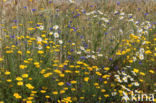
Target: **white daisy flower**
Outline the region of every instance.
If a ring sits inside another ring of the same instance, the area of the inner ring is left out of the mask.
[[[80,46],[80,49],[84,51],[86,49],[84,47]]]
[[[54,29],[56,30],[60,27],[57,25],[53,26]]]
[[[40,31],[41,30],[44,30],[44,26],[39,26]]]
[[[63,44],[63,41],[61,40],[57,41],[60,43],[58,44]]]
[[[69,0],[70,3],[74,3],[76,1],[74,0]]]
[[[37,41],[42,41],[42,38],[38,36],[37,37]]]
[[[142,60],[144,59],[144,56],[141,52],[139,55],[139,59]]]
[[[38,47],[39,50],[43,48],[40,44]]]
[[[56,32],[55,31],[54,36],[55,38],[59,38],[59,34]]]
[[[81,54],[81,51],[77,51],[77,54]]]

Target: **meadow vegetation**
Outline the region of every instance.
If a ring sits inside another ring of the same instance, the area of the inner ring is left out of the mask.
[[[101,0],[100,2],[84,1],[80,3],[77,3],[72,0],[61,2],[54,2],[51,0],[14,0],[10,2],[7,0],[1,0],[0,5],[0,75],[0,103],[115,103],[126,102],[133,103],[126,97],[136,93],[144,93],[148,94],[156,92],[156,31],[156,2],[152,1],[146,2],[142,1],[138,2],[129,2],[131,1],[122,2],[111,0]]]

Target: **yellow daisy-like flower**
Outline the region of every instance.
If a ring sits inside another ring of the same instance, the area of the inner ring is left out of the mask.
[[[17,93],[14,93],[13,96],[17,99],[23,98]]]
[[[105,68],[103,69],[107,71],[111,69],[109,67],[105,67]]]
[[[11,72],[7,71],[6,70],[5,75],[10,75],[10,73]]]
[[[23,82],[17,82],[17,85],[22,86],[23,84]]]
[[[24,79],[20,77],[17,77],[16,80],[18,81],[22,81]]]
[[[89,78],[90,77],[84,77],[84,81],[87,82],[88,82]]]
[[[28,74],[22,74],[23,79],[24,78],[27,78],[28,76]]]
[[[34,89],[34,88],[31,84],[27,83],[29,84],[26,84],[26,87],[29,89]]]
[[[59,93],[57,91],[53,91],[52,94],[57,95]]]
[[[59,86],[63,86],[64,84],[64,82],[59,82],[58,84]]]
[[[42,93],[46,93],[46,91],[44,90],[39,91]]]

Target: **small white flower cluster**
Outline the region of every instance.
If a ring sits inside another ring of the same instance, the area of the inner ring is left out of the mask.
[[[123,100],[125,100],[126,103],[129,99],[128,93],[126,92],[133,93],[139,93],[141,92],[137,90],[137,88],[140,84],[138,83],[140,82],[136,81],[137,75],[133,73],[135,72],[131,71],[131,74],[129,71],[131,67],[129,66],[123,68],[124,70],[125,71],[120,71],[118,70],[116,75],[114,76],[117,82],[120,83],[121,88],[123,91],[122,101]],[[125,85],[128,84],[130,85],[135,87],[133,88],[136,88],[135,90],[132,90],[128,88],[129,87]],[[125,72],[126,70],[127,72],[128,73]]]

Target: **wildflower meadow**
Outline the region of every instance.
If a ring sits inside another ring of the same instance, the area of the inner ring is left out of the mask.
[[[154,103],[156,100],[156,49],[156,1],[152,0],[133,0],[82,0],[36,0],[0,0],[0,103]]]

